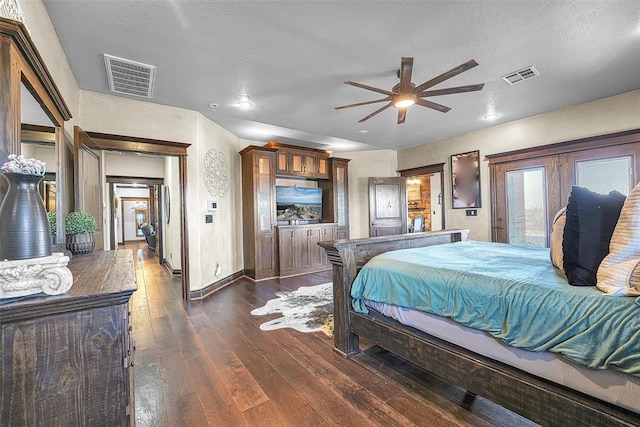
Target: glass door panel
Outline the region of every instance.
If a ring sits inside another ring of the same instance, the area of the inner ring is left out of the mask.
[[[546,247],[548,234],[546,174],[545,168],[541,167],[506,172],[507,216],[508,243],[540,247]]]
[[[625,156],[615,158],[580,161],[576,162],[576,185],[587,188],[592,191],[603,194],[607,194],[612,191],[615,190],[625,195],[628,195],[633,185],[632,156]]]

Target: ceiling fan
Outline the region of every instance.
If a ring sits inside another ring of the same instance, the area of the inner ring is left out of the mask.
[[[475,84],[435,90],[426,90],[478,65],[476,61],[472,59],[437,76],[417,86],[411,81],[413,62],[413,57],[403,57],[401,61],[401,67],[398,71],[399,83],[390,90],[382,89],[351,81],[347,81],[343,83],[386,95],[386,97],[379,99],[334,107],[337,110],[382,102],[388,102],[387,104],[361,119],[359,124],[392,106],[398,109],[398,124],[405,123],[407,108],[415,104],[445,113],[451,108],[427,100],[422,98],[451,94],[478,91],[482,89],[485,84]]]

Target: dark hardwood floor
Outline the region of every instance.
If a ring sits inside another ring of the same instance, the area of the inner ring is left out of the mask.
[[[482,398],[470,399],[464,392],[374,346],[351,360],[346,360],[332,352],[332,340],[322,333],[303,333],[290,329],[260,331],[259,325],[275,316],[251,316],[250,311],[274,297],[274,293],[332,281],[330,271],[292,278],[254,283],[243,278],[204,300],[187,304],[181,301],[180,278],[172,276],[158,264],[157,259],[145,244],[128,244],[124,247],[134,249],[138,288],[132,299],[133,335],[136,345],[134,373],[137,425],[142,426],[381,426],[412,425],[435,426],[503,426],[532,425],[528,421],[509,411]]]

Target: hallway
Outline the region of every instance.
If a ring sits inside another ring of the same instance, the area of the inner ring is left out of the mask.
[[[186,304],[181,301],[180,276],[172,277],[144,244],[128,243],[125,248],[133,250],[138,288],[132,298],[133,335],[136,345],[134,373],[136,409],[136,423],[140,426],[288,426],[405,425],[448,426],[531,425],[528,421],[482,398],[476,398],[473,403],[466,402],[464,391],[451,386],[376,347],[372,347],[348,362],[332,351],[332,340],[321,333],[301,333],[290,329],[262,332],[258,326],[272,317],[249,315],[252,309],[262,305],[279,291],[291,291],[303,286],[317,285],[331,280],[331,271],[279,280],[269,280],[257,283],[242,279],[202,301]]]

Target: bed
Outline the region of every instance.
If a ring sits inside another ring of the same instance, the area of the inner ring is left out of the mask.
[[[622,352],[608,351],[599,352],[589,361],[580,359],[580,354],[571,354],[562,348],[563,339],[545,338],[518,348],[505,343],[521,345],[512,335],[497,340],[501,332],[495,327],[482,333],[473,322],[475,316],[464,317],[457,322],[447,316],[441,316],[392,304],[380,303],[375,291],[363,291],[361,283],[369,268],[356,280],[364,265],[378,254],[399,253],[397,260],[411,258],[407,253],[393,251],[442,245],[441,249],[453,247],[460,251],[468,240],[467,229],[321,243],[333,265],[334,301],[334,345],[337,352],[348,358],[359,353],[359,337],[364,338],[474,394],[483,396],[543,425],[640,425],[640,371],[639,355],[634,346]],[[620,310],[625,311],[631,333],[640,334],[635,322],[640,322],[640,309],[633,298],[616,299],[602,296],[595,290],[575,290],[586,294],[585,298],[608,298],[607,303],[622,304]],[[630,340],[629,334],[618,337],[624,342]],[[611,343],[613,350],[620,344]],[[594,338],[584,337],[586,343]],[[402,302],[402,294],[396,302]],[[593,333],[604,333],[596,329]]]

